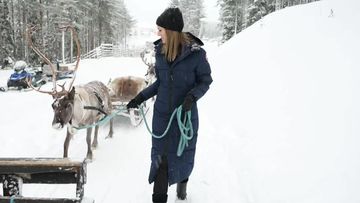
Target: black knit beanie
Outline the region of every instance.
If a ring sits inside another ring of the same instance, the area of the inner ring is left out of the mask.
[[[165,11],[157,18],[156,23],[157,25],[166,29],[174,31],[181,32],[184,26],[184,24],[182,14],[179,8],[175,7],[172,7],[165,9]]]

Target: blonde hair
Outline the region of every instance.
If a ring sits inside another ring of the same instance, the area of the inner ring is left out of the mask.
[[[167,60],[167,61],[171,62],[175,60],[177,56],[181,54],[182,49],[185,45],[189,43],[189,38],[186,33],[169,30],[165,29],[166,35],[166,42],[163,46],[162,48],[162,52]]]

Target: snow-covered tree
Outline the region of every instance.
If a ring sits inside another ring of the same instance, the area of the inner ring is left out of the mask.
[[[223,41],[226,41],[239,32],[244,28],[242,27],[243,21],[243,9],[241,9],[245,6],[241,0],[219,0],[218,2],[220,6],[220,20],[222,28],[223,34]]]
[[[247,20],[246,25],[247,27],[251,25],[269,13],[273,12],[275,9],[274,5],[272,0],[255,0],[254,2],[249,5],[248,10]]]
[[[15,45],[12,36],[12,29],[10,21],[10,14],[7,0],[0,0],[0,65],[4,58],[9,57],[13,58],[14,56]]]
[[[300,4],[308,3],[319,0],[218,0],[217,2],[220,7],[220,21],[222,29],[223,37],[222,41],[225,41],[229,39],[233,36],[263,17],[264,16],[276,10],[281,9],[285,7]]]
[[[319,1],[317,0],[274,0],[273,6],[274,6],[276,10],[278,10],[286,7],[291,6],[302,4],[310,3],[316,1]]]
[[[201,18],[205,17],[204,12],[203,0],[181,0],[180,3],[180,8],[182,12],[184,20],[184,31],[190,32],[195,35],[199,35],[201,24]]]
[[[13,55],[16,60],[25,60],[29,63],[37,64],[40,60],[28,46],[24,34],[28,26],[36,26],[36,30],[32,35],[33,41],[36,45],[49,59],[53,61],[62,57],[62,32],[58,29],[63,26],[70,25],[74,26],[78,34],[81,45],[81,51],[85,53],[93,49],[103,43],[119,43],[129,33],[125,32],[133,25],[132,19],[128,13],[123,0],[90,0],[86,1],[72,0],[1,0],[0,9],[5,8],[3,2],[7,3],[6,10],[0,12],[0,19],[6,19],[11,24],[6,27],[14,45],[14,52],[9,48],[5,48],[9,52],[13,52]],[[76,49],[72,42],[70,32],[65,32],[65,58],[71,58]],[[6,41],[2,39],[1,43]],[[8,17],[4,18],[5,14]],[[5,43],[9,45],[12,43]]]

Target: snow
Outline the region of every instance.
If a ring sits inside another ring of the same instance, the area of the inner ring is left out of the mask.
[[[200,124],[195,167],[188,185],[188,194],[190,202],[267,203],[291,202],[322,203],[360,203],[360,147],[360,90],[360,72],[358,58],[360,46],[359,2],[354,0],[341,1],[324,0],[319,2],[282,9],[267,16],[219,47],[211,43],[205,46],[212,69],[214,82],[209,91],[199,102]],[[95,199],[95,203],[117,202],[151,203],[152,186],[147,183],[150,161],[151,139],[144,124],[133,128],[127,118],[116,117],[114,139],[105,139],[109,126],[100,127],[99,148],[94,151],[95,160],[88,165],[88,178],[84,196]],[[33,91],[0,93],[0,157],[61,157],[65,130],[57,131],[52,128],[51,96]],[[147,70],[140,58],[105,58],[81,61],[75,84],[80,84],[96,79],[106,83],[111,78],[127,75],[144,76]],[[24,185],[24,196],[74,197],[75,185],[54,186]],[[70,143],[69,156],[73,159],[83,159],[86,154],[85,131],[79,131]],[[0,86],[4,86],[11,71],[0,71]],[[169,202],[175,202],[175,186],[169,188]],[[152,114],[151,109],[146,118],[150,121]],[[51,88],[53,84],[49,83],[43,88]],[[329,17],[331,9],[335,12]]]

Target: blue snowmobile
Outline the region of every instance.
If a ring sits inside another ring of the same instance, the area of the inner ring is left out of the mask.
[[[17,61],[14,66],[14,72],[10,77],[8,80],[7,85],[8,89],[12,87],[17,89],[19,90],[29,88],[29,86],[27,80],[30,80],[32,85],[35,87],[40,86],[46,83],[46,80],[44,79],[42,71],[34,70],[24,70],[27,66],[26,62],[22,61]]]
[[[15,87],[19,89],[19,90],[22,89],[28,88],[28,85],[26,81],[27,78],[31,78],[32,76],[32,75],[24,70],[23,70],[19,72],[15,72],[12,74],[11,75],[7,83],[8,88],[13,87]]]

